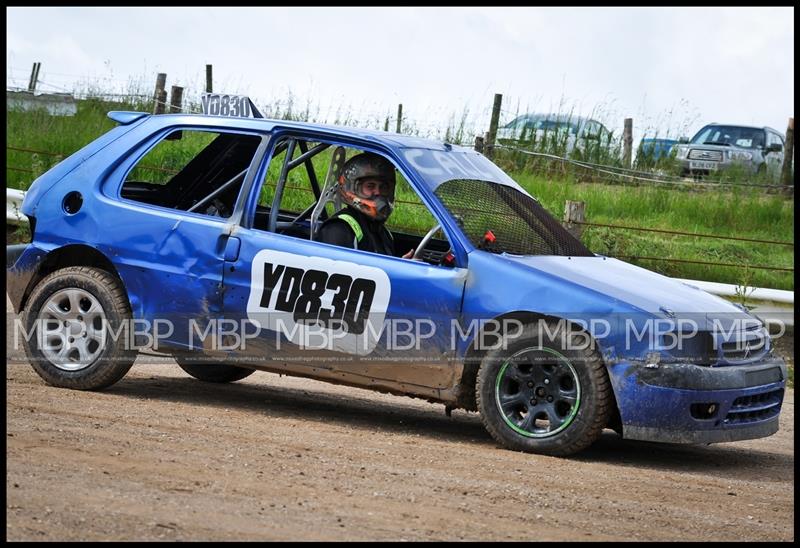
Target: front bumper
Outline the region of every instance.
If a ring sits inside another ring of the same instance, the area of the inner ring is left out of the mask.
[[[673,443],[704,444],[766,437],[777,431],[787,376],[785,364],[781,358],[769,357],[754,364],[722,367],[709,367],[690,364],[660,364],[658,368],[651,369],[642,364],[623,362],[608,367],[619,407],[625,438],[649,441]]]

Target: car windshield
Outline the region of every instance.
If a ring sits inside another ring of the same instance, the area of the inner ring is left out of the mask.
[[[699,131],[690,142],[692,144],[706,144],[728,146],[733,146],[752,149],[757,148],[762,148],[765,143],[765,133],[763,129],[734,126],[707,126]]]
[[[441,184],[435,191],[437,196],[460,226],[465,235],[476,248],[495,253],[505,253],[524,255],[594,256],[585,246],[568,232],[533,198],[512,187],[483,180],[465,179],[452,179]]]

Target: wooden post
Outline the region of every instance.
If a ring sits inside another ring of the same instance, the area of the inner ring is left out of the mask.
[[[784,157],[781,175],[781,182],[785,185],[793,185],[793,175],[792,171],[793,153],[793,149],[794,145],[793,140],[793,118],[789,118],[785,139]]]
[[[182,101],[183,87],[177,86],[171,86],[170,107],[170,113],[180,113],[182,110]]]
[[[154,94],[154,107],[153,114],[163,114],[165,110],[166,98],[165,84],[166,82],[166,73],[158,73],[156,83]]]
[[[632,118],[624,118],[623,143],[623,166],[627,168],[631,168],[632,160]]]
[[[164,114],[167,101],[167,91],[163,89],[158,91],[155,99],[154,114]]]
[[[389,131],[389,120],[390,116],[387,114],[384,125],[384,131],[387,132]]]
[[[212,65],[210,64],[206,64],[206,86],[205,91],[209,93],[211,93],[213,88],[212,87]]]
[[[37,62],[36,65],[35,75],[34,80],[34,88],[38,83],[38,79],[40,71],[41,66],[41,62]]]
[[[474,149],[479,153],[483,153],[484,149],[484,146],[485,142],[484,137],[480,136],[476,136],[475,139]]]
[[[398,110],[396,126],[396,133],[401,133],[402,116],[402,112],[403,108],[402,104],[398,104]]]
[[[490,124],[489,132],[485,143],[486,155],[491,158],[494,152],[493,148],[495,143],[502,103],[502,94],[495,94]]]
[[[580,240],[584,225],[575,223],[581,223],[585,221],[585,202],[567,200],[565,206],[563,226],[568,232]]]
[[[34,62],[32,68],[31,76],[29,80],[28,91],[30,92],[34,92],[38,81],[38,77],[41,64],[40,62]]]

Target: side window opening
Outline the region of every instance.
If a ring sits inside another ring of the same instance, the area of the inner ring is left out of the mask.
[[[121,189],[121,197],[128,199],[168,208],[227,218],[231,215],[246,174],[261,140],[259,136],[183,129],[171,132],[143,156],[128,174]]]
[[[282,186],[280,201],[275,219],[275,232],[307,240],[312,239],[312,214],[325,190],[326,181],[337,149],[342,149],[345,161],[366,151],[356,147],[341,147],[317,141],[288,137],[276,145],[271,157],[259,192],[253,225],[255,229],[269,231],[271,218],[276,192]],[[384,224],[391,233],[395,248],[395,256],[401,256],[418,245],[426,233],[438,224],[435,218],[402,173],[395,169],[394,209]],[[437,265],[450,249],[450,244],[440,229],[425,247],[423,260]],[[344,206],[340,201],[329,199],[324,206],[324,211],[317,211],[318,217],[313,230],[317,231],[323,222]],[[292,156],[287,164],[287,155],[291,149]],[[285,180],[281,183],[281,176],[285,171]]]
[[[318,142],[289,138],[285,138],[277,144],[273,150],[259,193],[253,227],[262,230],[269,230],[270,217],[277,189],[285,172],[285,180],[282,184],[281,200],[276,220],[276,231],[307,238],[308,234],[308,218],[320,194],[320,186],[324,183],[325,171],[331,159],[330,145]],[[291,151],[291,156],[287,165],[287,156]]]

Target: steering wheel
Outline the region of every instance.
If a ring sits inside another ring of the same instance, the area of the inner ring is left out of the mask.
[[[441,229],[441,224],[437,224],[427,232],[423,237],[416,249],[412,257],[412,260],[423,260],[422,258],[425,247],[429,244],[433,237],[436,232]]]

